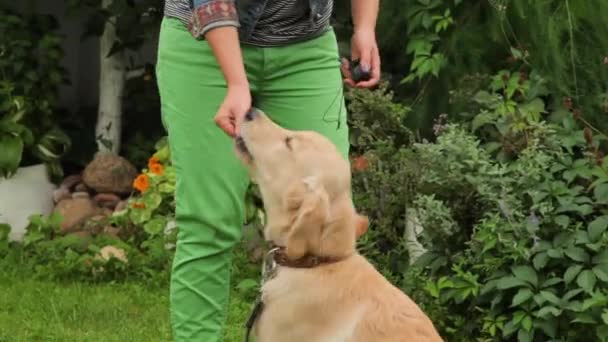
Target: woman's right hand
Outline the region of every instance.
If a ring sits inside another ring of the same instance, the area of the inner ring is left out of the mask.
[[[229,85],[224,99],[214,119],[215,123],[227,134],[232,137],[238,135],[241,123],[243,122],[245,114],[250,110],[252,103],[250,90],[248,84],[244,84],[242,85]]]

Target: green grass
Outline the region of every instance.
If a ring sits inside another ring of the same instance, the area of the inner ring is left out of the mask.
[[[169,308],[168,287],[148,287],[145,283],[137,282],[98,284],[91,284],[76,282],[67,282],[63,283],[40,281],[16,271],[0,271],[0,342],[43,341],[102,341],[106,342],[119,341],[170,341]],[[242,341],[244,337],[244,324],[252,304],[251,293],[242,293],[233,289],[225,337],[226,342]],[[242,264],[243,258],[237,258],[235,265],[235,284],[255,268]]]

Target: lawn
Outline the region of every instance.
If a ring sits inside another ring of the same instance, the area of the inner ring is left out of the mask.
[[[76,282],[67,282],[63,283],[40,281],[17,270],[9,270],[5,268],[0,274],[0,342],[43,341],[102,341],[106,342],[119,341],[171,341],[168,313],[168,286],[148,287],[145,283],[137,282],[98,284],[91,284]],[[242,293],[234,289],[232,293],[226,332],[225,341],[230,342],[242,341],[244,337],[244,324],[251,306],[251,293]],[[235,283],[253,268],[241,265],[235,267]],[[242,262],[243,258],[237,258],[237,263]]]

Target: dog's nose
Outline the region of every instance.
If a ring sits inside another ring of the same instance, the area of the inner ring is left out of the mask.
[[[254,120],[258,113],[256,109],[252,108],[246,113],[245,118],[246,121],[250,121]]]

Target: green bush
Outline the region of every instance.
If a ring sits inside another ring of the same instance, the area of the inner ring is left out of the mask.
[[[492,77],[482,77],[478,89],[471,92],[469,112],[474,114],[456,116],[459,123],[447,123],[446,115],[433,126],[436,136],[432,142],[417,138],[403,125],[408,110],[394,103],[383,91],[353,90],[348,95],[353,131],[353,152],[366,157],[366,164],[354,159],[353,185],[357,207],[370,216],[370,233],[360,241],[360,250],[374,262],[386,276],[413,297],[431,317],[446,339],[457,341],[558,341],[607,340],[608,334],[608,180],[608,158],[603,156],[600,146],[605,137],[578,116],[575,108],[547,106],[545,100],[548,91],[542,78],[533,72],[529,77],[504,71]],[[422,228],[417,240],[427,250],[421,257],[413,253],[407,230],[413,216]]]
[[[59,160],[70,148],[70,140],[58,126],[54,113],[58,100],[58,88],[66,79],[66,72],[60,65],[63,52],[61,48],[61,38],[56,31],[58,26],[53,17],[44,15],[19,16],[0,8],[0,81],[0,148],[3,152],[0,156],[0,176],[10,176],[21,166],[26,166],[41,162],[47,163],[52,175],[58,177],[62,176],[62,169]]]

